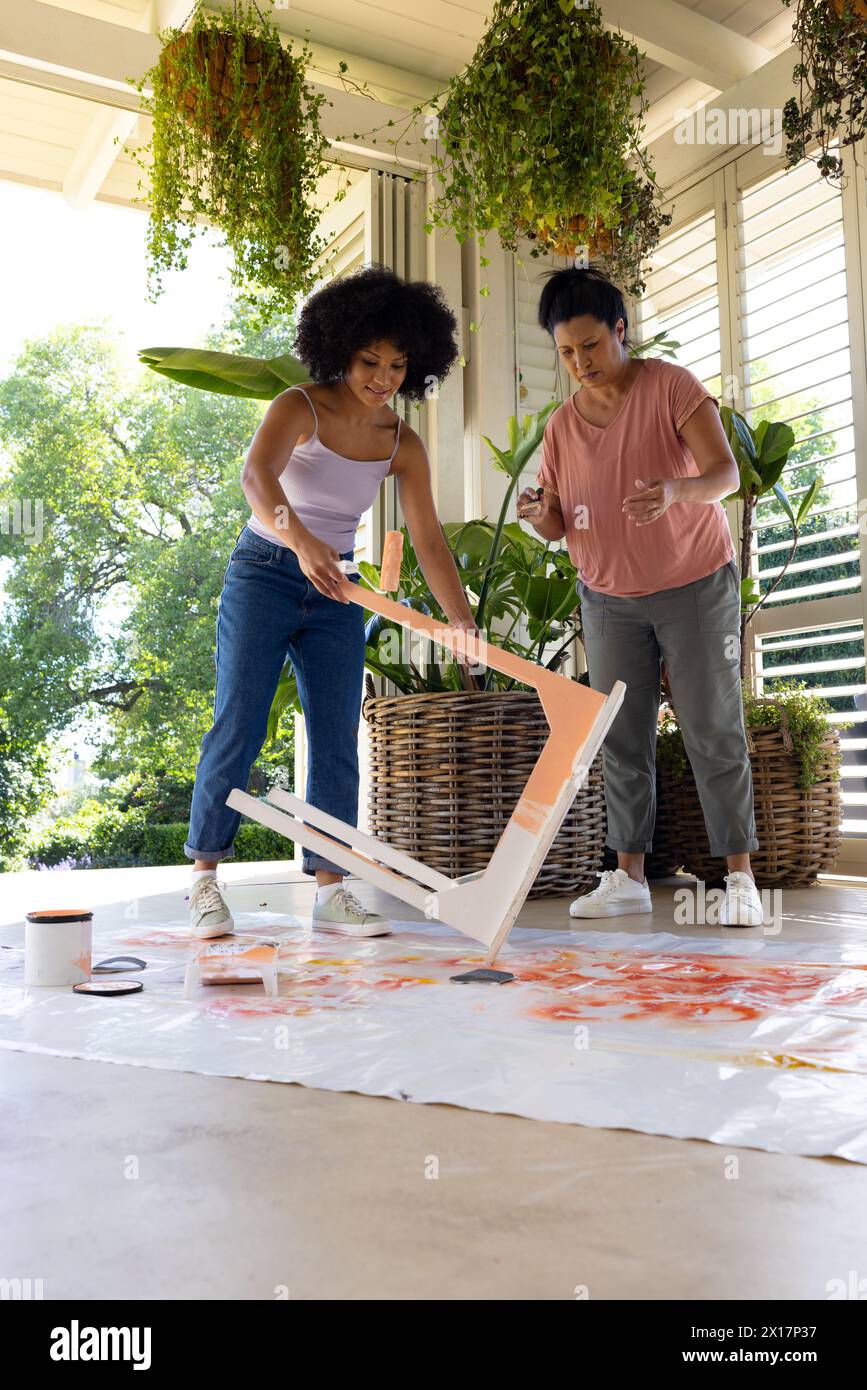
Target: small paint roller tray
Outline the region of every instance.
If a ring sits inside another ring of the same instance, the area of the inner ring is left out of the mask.
[[[214,986],[262,983],[266,997],[276,997],[278,993],[278,956],[279,942],[257,939],[252,941],[216,941],[203,946],[189,961],[185,975],[184,996],[190,999],[198,985]]]

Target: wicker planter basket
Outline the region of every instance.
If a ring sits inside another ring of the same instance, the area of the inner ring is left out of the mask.
[[[453,878],[484,869],[529,777],[550,730],[536,692],[443,692],[393,697],[378,697],[368,676],[363,712],[369,726],[370,758],[369,832]],[[536,897],[580,892],[594,885],[600,870],[605,829],[605,810],[600,762],[597,758],[554,842],[529,894]]]
[[[746,728],[753,780],[756,828],[760,849],[751,855],[751,863],[758,887],[800,888],[814,885],[818,873],[830,871],[838,855],[842,836],[841,826],[842,810],[839,777],[841,757],[838,732],[830,727],[823,741],[823,757],[818,781],[805,792],[800,786],[801,760],[795,751],[784,713],[778,725]],[[666,768],[658,767],[660,798],[671,824],[676,825],[683,870],[709,883],[722,884],[727,868],[725,860],[711,856],[701,807],[691,769],[680,779]]]

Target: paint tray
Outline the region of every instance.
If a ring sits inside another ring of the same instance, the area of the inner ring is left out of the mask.
[[[216,986],[257,983],[261,981],[267,997],[276,997],[278,993],[278,942],[258,939],[212,942],[203,946],[189,961],[185,975],[184,996],[190,999],[198,985]]]

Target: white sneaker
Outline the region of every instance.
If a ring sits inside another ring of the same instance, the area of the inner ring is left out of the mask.
[[[639,884],[628,875],[625,870],[603,871],[597,888],[573,901],[570,907],[570,916],[577,918],[594,918],[652,912],[652,905],[650,892],[646,878],[643,884]]]
[[[719,925],[751,927],[763,925],[764,920],[763,907],[753,878],[744,871],[733,871],[725,876],[726,888],[725,903],[720,907]]]
[[[391,933],[391,923],[379,914],[368,912],[358,898],[344,887],[335,890],[324,903],[315,902],[312,914],[313,928],[334,932],[352,937],[371,937]]]
[[[234,933],[234,922],[215,878],[206,877],[196,881],[189,896],[190,930],[192,936],[200,938],[213,938]]]

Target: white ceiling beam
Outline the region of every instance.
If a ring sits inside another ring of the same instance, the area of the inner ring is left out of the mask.
[[[774,58],[773,52],[672,0],[600,0],[606,26],[632,37],[647,57],[690,78],[701,81],[718,90],[725,90]]]
[[[699,105],[697,109],[726,113],[725,131],[734,138],[719,140],[714,130],[714,144],[695,137],[703,130],[701,119],[696,122],[694,135],[686,142],[681,129],[670,129],[647,145],[646,150],[653,164],[659,186],[666,196],[671,196],[728,162],[733,156],[744,153],[744,145],[737,140],[742,113],[768,114],[771,118],[771,131],[781,140],[782,108],[792,93],[792,70],[799,57],[797,48],[790,47],[774,57],[768,65]]]
[[[0,7],[0,76],[99,102],[120,112],[138,113],[140,99],[126,79],[137,79],[157,61],[160,43],[155,35],[93,18],[36,0],[16,0],[16,4]],[[604,0],[605,21],[628,32],[649,55],[717,91],[728,91],[773,58],[769,51],[670,0]],[[351,131],[369,132],[374,125],[382,129],[391,117],[402,130],[406,114],[404,108],[377,103],[355,93],[314,83],[332,104],[322,106],[321,121],[335,158],[353,151],[385,165],[392,161],[387,145],[375,146],[370,136],[353,137]],[[68,181],[68,197],[85,202],[108,172],[114,136],[124,126],[110,113],[102,113],[83,143]],[[423,168],[429,166],[429,152],[412,129],[402,139],[401,161],[410,167]],[[164,27],[177,10],[176,0],[153,0],[148,12],[154,27]],[[338,143],[338,135],[351,137]]]
[[[0,61],[18,70],[31,71],[43,79],[54,77],[82,83],[92,88],[102,88],[108,93],[126,93],[130,91],[126,78],[136,77],[147,70],[159,49],[158,41],[149,35],[35,0],[16,0],[16,4],[0,7]]]
[[[71,207],[82,208],[95,199],[123,147],[135,128],[138,118],[136,112],[121,112],[101,109],[93,115],[80,141],[63,182],[63,196]],[[154,33],[167,27],[181,27],[190,14],[190,0],[151,0],[136,25],[137,32]]]
[[[137,80],[156,63],[161,48],[157,37],[132,29],[97,20],[35,0],[16,0],[15,7],[0,7],[0,76],[99,102],[125,111],[140,112],[140,98],[125,78]],[[398,163],[411,168],[427,168],[431,159],[420,138],[424,131],[419,121],[405,131],[406,109],[312,82],[313,91],[328,98],[320,113],[321,127],[336,151],[357,151],[363,156],[385,164]],[[391,154],[386,142],[389,118],[402,132],[399,161]],[[373,128],[380,128],[379,145],[373,143]]]

